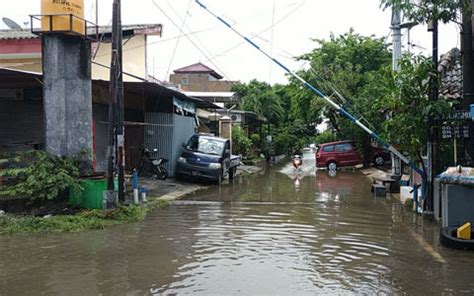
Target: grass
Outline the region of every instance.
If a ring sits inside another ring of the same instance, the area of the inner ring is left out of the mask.
[[[58,215],[45,218],[41,217],[15,215],[9,214],[0,216],[0,235],[46,233],[79,232],[79,231],[103,229],[114,225],[137,222],[143,220],[148,212],[153,209],[164,207],[168,203],[158,199],[151,199],[149,203],[141,205],[120,206],[116,209],[107,211],[97,210],[85,210],[73,215]]]

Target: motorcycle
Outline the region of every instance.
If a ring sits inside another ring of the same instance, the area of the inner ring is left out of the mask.
[[[292,164],[296,170],[297,169],[302,165],[302,157],[299,155],[294,155],[292,158]]]
[[[168,177],[168,173],[166,169],[163,165],[168,161],[168,159],[162,158],[153,158],[149,149],[145,148],[142,148],[140,164],[138,171],[138,175],[146,175],[150,176],[156,175],[157,180],[158,179],[164,180]],[[156,153],[158,151],[155,147],[152,152]]]

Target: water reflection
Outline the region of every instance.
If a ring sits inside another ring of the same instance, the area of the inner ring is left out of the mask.
[[[454,252],[437,246],[437,227],[421,217],[404,212],[399,203],[387,199],[374,200],[370,191],[370,182],[362,174],[339,172],[334,176],[325,171],[295,179],[289,177],[277,168],[262,171],[259,175],[237,178],[229,185],[200,192],[187,200],[176,202],[167,208],[153,212],[141,223],[119,226],[103,231],[58,235],[40,235],[25,237],[1,237],[0,242],[0,295],[101,295],[171,295],[175,294],[222,295],[303,295],[326,294],[444,294],[473,293],[474,287],[471,277],[474,254]],[[414,239],[412,232],[419,235],[446,259],[447,264],[440,264]]]

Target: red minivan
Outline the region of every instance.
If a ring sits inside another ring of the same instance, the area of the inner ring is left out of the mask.
[[[356,147],[354,141],[348,140],[346,141],[332,142],[319,145],[316,154],[316,163],[317,167],[326,167],[330,170],[334,170],[341,166],[352,166],[363,163],[363,159]],[[373,147],[369,156],[376,165],[380,166],[390,159],[390,154],[384,150],[379,148]]]
[[[353,166],[362,163],[362,158],[360,154],[357,150],[355,146],[353,141],[342,141],[338,142],[334,142],[322,144],[318,147],[316,154],[316,163],[317,167],[326,167],[330,170],[334,170],[341,166]]]

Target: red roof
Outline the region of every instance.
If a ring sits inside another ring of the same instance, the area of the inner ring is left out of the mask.
[[[184,67],[174,70],[175,75],[176,74],[202,74],[202,73],[211,75],[218,79],[222,79],[223,77],[211,68],[199,62],[195,64]]]

